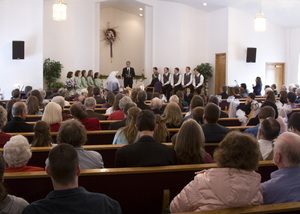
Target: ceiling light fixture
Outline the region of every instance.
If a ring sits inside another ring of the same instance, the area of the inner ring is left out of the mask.
[[[261,12],[261,0],[260,1],[260,12],[256,14],[256,16],[254,20],[254,28],[256,32],[265,32],[266,30],[266,16],[265,18],[264,13]]]
[[[67,17],[67,4],[62,2],[64,1],[62,0],[56,0],[56,1],[53,5],[53,20],[56,21],[65,21]]]
[[[207,3],[205,2],[204,1],[203,6],[207,6]]]
[[[142,18],[143,14],[142,13],[139,14]]]
[[[140,11],[143,11],[143,8],[139,8]]]

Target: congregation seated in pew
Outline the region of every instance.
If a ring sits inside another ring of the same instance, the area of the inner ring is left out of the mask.
[[[137,116],[141,110],[140,108],[136,107],[131,107],[127,112],[126,126],[119,129],[118,130],[115,135],[113,140],[112,144],[116,145],[119,144],[132,144],[139,140],[139,134],[135,127],[136,123],[136,120]]]
[[[278,121],[273,118],[269,117],[262,121],[259,127],[258,134],[258,142],[260,147],[261,157],[260,155],[260,160],[272,160],[273,158],[273,140],[279,135],[280,131],[280,125]]]
[[[189,119],[183,123],[177,135],[172,139],[174,141],[172,141],[176,155],[178,164],[193,164],[212,163],[213,161],[212,157],[205,151],[204,147],[205,137],[203,131],[201,127],[195,120],[191,119]],[[189,134],[189,133],[193,133],[194,134]]]
[[[119,110],[117,110],[111,113],[107,119],[108,120],[123,120],[125,116],[124,111],[124,109],[127,104],[132,102],[131,98],[128,96],[123,96],[119,101]]]
[[[9,141],[4,145],[3,156],[5,161],[8,165],[8,166],[5,170],[5,172],[19,172],[38,171],[44,171],[44,168],[32,166],[27,166],[27,162],[28,162],[32,155],[30,148],[30,145],[28,141],[24,136],[20,135],[16,135],[16,136],[11,137]]]
[[[79,158],[79,164],[81,169],[90,169],[103,168],[104,166],[103,160],[101,154],[94,151],[87,151],[81,146],[85,144],[87,140],[87,136],[85,127],[77,120],[69,120],[62,124],[62,125],[58,133],[57,138],[57,142],[58,144],[63,143],[69,144],[73,146],[76,150],[78,154]],[[49,164],[48,159],[44,162],[46,162],[46,166]]]
[[[2,129],[4,125],[5,127],[5,125],[7,121],[7,112],[1,105],[0,108],[0,147],[3,147],[8,140],[9,142],[9,140],[12,136],[3,132]]]
[[[179,106],[177,103],[171,103],[173,102],[169,103],[168,104],[165,109],[162,115],[163,119],[164,118],[167,128],[180,128],[181,124],[182,124],[183,120],[180,107]]]
[[[4,179],[4,173],[6,166],[6,164],[3,157],[1,153],[0,154],[0,178],[2,182],[0,182],[0,211],[1,213],[5,213],[22,214],[23,210],[29,205],[27,201],[22,198],[12,195],[8,194],[7,190],[3,183]]]
[[[253,170],[258,169],[259,147],[257,141],[253,136],[236,132],[230,132],[220,144],[219,148],[214,152],[214,158],[219,168],[214,168],[197,172],[195,178],[171,201],[170,209],[172,213],[181,212],[212,210],[233,207],[251,206],[263,204],[263,200],[260,182],[261,176]]]
[[[58,131],[60,127],[60,123],[61,123],[63,118],[62,117],[62,110],[60,105],[54,102],[50,102],[45,108],[43,115],[41,119],[43,121],[47,122],[50,126],[51,133],[52,132],[56,132]]]
[[[149,166],[172,165],[176,164],[176,156],[175,151],[171,148],[167,146],[157,142],[153,138],[154,132],[157,128],[155,116],[153,112],[148,110],[144,110],[139,113],[136,120],[136,126],[139,133],[140,138],[136,143],[129,145],[124,146],[118,149],[116,153],[116,167],[128,167]]]
[[[12,112],[13,117],[2,129],[2,131],[6,133],[15,132],[32,132],[33,130],[33,126],[29,124],[25,123],[25,121],[27,114],[27,107],[25,103],[19,101],[14,104],[13,103]]]
[[[91,97],[87,97],[84,102],[84,107],[85,105],[86,111],[88,116],[86,117],[91,118],[98,118],[100,120],[106,120],[106,117],[103,115],[97,112],[95,112],[96,104],[96,102],[95,98]]]
[[[67,213],[65,212],[74,213],[85,213],[88,208],[90,213],[110,213],[115,214],[122,213],[119,203],[116,201],[103,194],[89,192],[84,188],[78,186],[78,178],[80,174],[80,158],[76,150],[70,145],[62,143],[52,149],[49,154],[49,164],[46,168],[46,172],[51,178],[54,190],[50,192],[46,198],[32,203],[24,210],[23,214],[46,213]]]
[[[273,158],[274,164],[278,166],[278,170],[272,173],[271,174],[271,180],[262,183],[263,196],[264,204],[273,204],[289,202],[293,202],[300,201],[300,197],[299,193],[300,189],[300,136],[294,133],[287,132],[282,134],[275,140],[274,147],[274,153]]]
[[[228,133],[232,130],[230,129],[222,126],[217,123],[220,115],[220,111],[219,106],[218,106],[213,103],[209,103],[205,106],[204,111],[204,115],[203,120],[204,118],[204,124],[201,125],[205,136],[205,141],[208,142],[218,142],[222,141],[227,134]]]
[[[31,143],[31,147],[48,147],[56,145],[53,142],[50,132],[50,127],[48,123],[44,121],[38,121],[34,126],[34,135],[33,140]]]
[[[84,126],[87,131],[100,130],[101,130],[101,127],[98,118],[88,118],[88,115],[82,103],[80,102],[76,102],[71,106],[70,111],[72,115],[74,118],[75,119],[81,122]]]

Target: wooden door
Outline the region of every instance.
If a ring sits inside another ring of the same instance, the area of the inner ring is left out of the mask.
[[[265,85],[270,85],[270,86],[275,83],[277,86],[277,87],[278,92],[280,88],[283,84],[284,86],[285,68],[285,63],[266,63],[265,80]]]
[[[219,94],[220,92],[220,88],[224,85],[226,85],[226,53],[218,53],[220,54],[215,54],[215,94]]]

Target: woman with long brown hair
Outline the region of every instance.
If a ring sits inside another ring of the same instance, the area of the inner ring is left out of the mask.
[[[29,96],[26,101],[26,103],[28,111],[28,115],[41,115],[44,114],[40,111],[39,110],[39,102],[37,98],[38,97],[33,96]]]
[[[158,114],[154,115],[156,116],[156,121],[157,127],[156,131],[155,131],[153,136],[154,140],[161,143],[166,142],[169,138],[170,134],[168,130],[165,122],[163,118]]]
[[[87,78],[87,82],[88,86],[96,87],[95,86],[93,74],[93,70],[89,70],[88,73]]]
[[[31,147],[51,147],[53,143],[52,136],[51,138],[50,131],[50,127],[48,123],[44,121],[38,121],[34,126],[34,136],[33,141]]]
[[[178,164],[193,164],[212,163],[213,161],[211,156],[207,153],[206,152],[204,148],[205,138],[203,131],[200,125],[194,120],[193,119],[189,119],[183,123],[177,135],[174,148],[176,153]]]
[[[131,107],[128,111],[126,122],[126,126],[119,129],[115,135],[114,139],[112,144],[131,144],[137,141],[139,137],[138,135],[138,131],[137,131],[135,126],[136,122],[136,119],[138,114],[141,110],[137,107]]]

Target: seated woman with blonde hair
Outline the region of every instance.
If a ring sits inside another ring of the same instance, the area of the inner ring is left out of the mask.
[[[203,131],[200,125],[195,120],[191,119],[189,119],[183,123],[176,137],[174,149],[177,157],[178,164],[195,164],[212,163],[213,161],[211,156],[206,152],[204,148],[205,138]],[[194,134],[189,134],[192,133]]]
[[[44,121],[37,121],[37,122],[34,126],[34,136],[33,141],[31,145],[31,147],[50,147],[53,145],[53,141],[51,136],[50,133],[50,127],[48,123]]]
[[[162,116],[164,119],[167,126],[167,128],[178,128],[181,126],[183,119],[182,112],[178,104],[174,103],[169,103],[166,107]]]
[[[112,144],[131,144],[137,141],[139,138],[138,132],[135,126],[136,122],[136,119],[138,114],[141,110],[137,107],[131,107],[128,111],[126,122],[126,126],[119,129],[118,130],[115,135]]]
[[[260,183],[261,179],[260,175],[254,171],[258,168],[260,152],[257,140],[252,135],[236,132],[229,132],[214,153],[214,160],[216,161],[218,168],[214,168],[198,172],[193,181],[192,181],[171,201],[170,209],[172,213],[181,212],[192,212],[239,207],[260,205],[263,204],[262,188]]]
[[[60,126],[60,122],[62,122],[62,109],[60,105],[54,102],[51,102],[46,105],[46,106],[41,120],[47,122],[50,126],[51,133],[52,132],[56,132],[59,130]]]
[[[30,143],[29,145],[27,138],[21,135],[17,135],[12,137],[11,138],[4,146],[3,155],[5,161],[8,165],[8,166],[5,170],[5,172],[19,172],[38,171],[44,171],[44,168],[39,167],[27,166],[27,162],[28,162],[32,155],[30,147]]]

